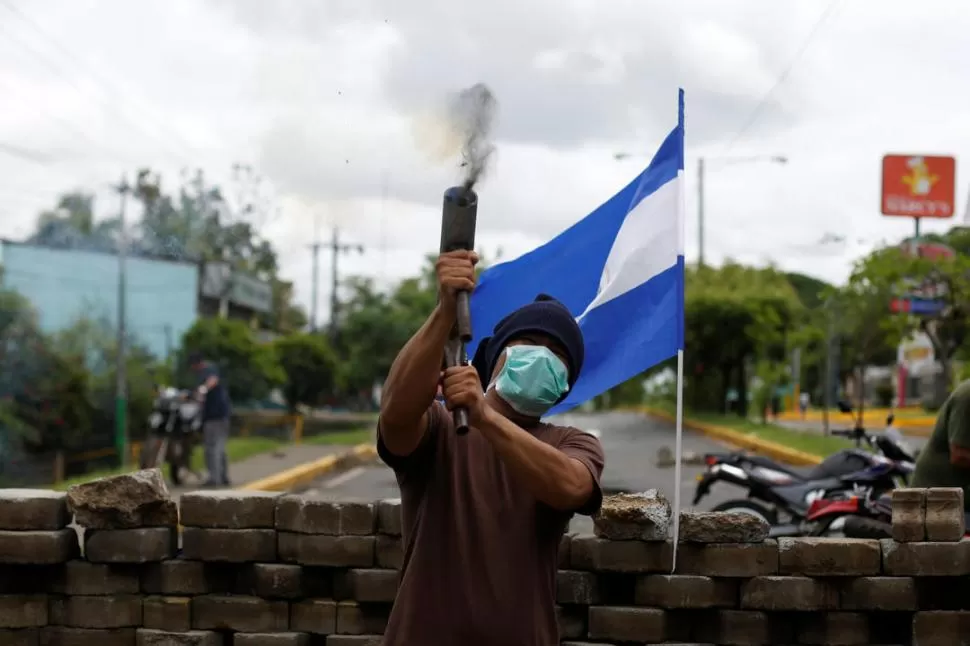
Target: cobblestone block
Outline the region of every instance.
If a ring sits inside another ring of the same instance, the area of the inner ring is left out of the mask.
[[[309,646],[310,642],[310,634],[302,633],[288,632],[290,633],[237,633],[233,635],[233,646]]]
[[[41,646],[136,646],[136,629],[132,628],[104,629],[93,629],[58,626],[49,626],[41,630]],[[161,646],[156,643],[147,646]],[[165,645],[170,646],[171,642]]]
[[[797,618],[796,629],[796,639],[798,644],[817,646],[867,646],[870,642],[868,619],[866,615],[860,613],[842,612],[828,612],[826,613],[800,613]]]
[[[276,503],[281,494],[273,492],[226,490],[188,492],[182,495],[179,504],[181,515],[181,524],[186,527],[194,527],[224,529],[275,528]]]
[[[957,542],[918,542],[900,543],[884,538],[881,542],[882,549],[883,573],[892,576],[960,576],[970,574],[970,541],[964,540]]]
[[[337,607],[336,602],[330,599],[309,599],[294,603],[290,607],[290,627],[293,631],[325,635],[330,635],[336,632],[336,621]]]
[[[780,538],[778,542],[779,550],[779,574],[799,574],[811,576],[861,576],[878,575],[881,571],[881,552],[879,542],[875,540],[843,538]]]
[[[80,557],[79,539],[75,530],[69,528],[52,531],[22,531],[0,530],[0,564],[29,564],[34,565],[62,563]]]
[[[396,537],[377,535],[375,541],[375,561],[377,566],[381,568],[402,569],[404,552],[402,538]]]
[[[683,542],[708,543],[760,543],[768,537],[769,525],[762,519],[749,514],[741,513],[685,511],[680,515],[679,540]]]
[[[846,610],[867,610],[908,611],[917,609],[917,590],[914,580],[909,577],[898,577],[880,576],[878,577],[861,577],[846,580],[842,586],[840,607]]]
[[[738,600],[738,581],[730,579],[719,579],[697,575],[663,575],[658,574],[638,577],[635,592],[635,604],[674,609],[698,609],[728,607],[735,607]]]
[[[379,533],[393,536],[402,536],[401,499],[396,499],[386,499],[377,503],[377,530]]]
[[[40,489],[0,489],[0,530],[33,531],[54,531],[68,527],[71,518],[66,505],[66,493]]]
[[[740,589],[740,607],[746,609],[780,611],[837,609],[839,605],[839,596],[838,589],[828,581],[798,576],[766,576],[753,578],[743,582]]]
[[[372,502],[358,501],[338,501],[314,498],[298,495],[285,495],[278,499],[276,507],[276,528],[281,531],[308,534],[369,536],[375,532],[377,518],[375,506]]]
[[[161,527],[105,530],[86,530],[84,534],[84,556],[89,561],[99,563],[144,563],[162,561],[173,557],[177,550],[178,536],[175,528]]]
[[[595,535],[603,539],[620,540],[667,541],[671,521],[671,506],[665,497],[655,488],[641,493],[624,493],[605,496],[599,511],[593,516]]]
[[[381,646],[383,637],[380,635],[329,635],[326,640],[326,646]]]
[[[43,627],[49,623],[48,604],[48,598],[44,595],[1,595],[0,600],[0,628],[7,629],[16,629],[38,627]]]
[[[113,595],[136,594],[140,592],[140,576],[136,566],[92,563],[86,561],[76,560],[66,563],[51,584],[51,592],[63,595]]]
[[[399,585],[400,575],[398,571],[389,569],[350,569],[336,574],[335,588],[337,596],[342,599],[353,600],[364,603],[390,603],[394,601]]]
[[[383,633],[387,625],[390,609],[389,604],[362,604],[352,601],[341,601],[337,603],[336,626],[336,633],[360,635]]]
[[[577,570],[638,573],[661,572],[670,572],[672,563],[672,546],[671,542],[613,541],[589,535],[579,535],[572,538],[570,546],[570,568]]]
[[[572,539],[577,534],[573,533],[564,533],[560,541],[558,553],[558,568],[562,570],[568,570],[570,566],[571,543]]]
[[[180,632],[171,632],[152,629],[138,629],[136,633],[136,646],[225,646],[223,636],[216,632],[195,630]]]
[[[276,531],[272,529],[215,529],[192,527],[185,527],[182,536],[182,556],[187,559],[211,562],[242,563],[275,560],[277,555],[277,540]]]
[[[204,595],[192,598],[192,621],[194,629],[207,630],[233,630],[241,632],[284,632],[289,630],[289,607],[285,601],[273,601],[247,596]]]
[[[584,638],[587,634],[588,616],[588,609],[583,606],[556,606],[556,617],[560,635],[561,638],[572,639]]]
[[[664,610],[652,608],[597,606],[589,607],[589,638],[596,640],[613,640],[621,642],[661,642],[665,640],[666,626],[666,616]]]
[[[187,597],[167,596],[150,596],[143,599],[143,618],[142,625],[146,628],[175,632],[186,632],[191,630],[191,598]]]
[[[925,540],[925,489],[902,488],[891,491],[892,518],[892,538],[898,542],[917,542]]]
[[[953,646],[959,644],[965,644],[970,633],[970,611],[925,611],[915,613],[913,620],[912,637],[912,646]]]
[[[239,583],[239,592],[269,599],[297,599],[304,596],[303,568],[297,565],[274,563],[257,563],[250,565],[240,572]]]
[[[696,544],[684,544],[678,547],[677,573],[721,577],[750,577],[777,574],[779,566],[779,554],[778,543],[773,540],[767,540],[761,543],[728,543],[700,545]]]
[[[697,618],[695,629],[695,639],[702,642],[743,646],[764,646],[780,644],[791,644],[793,640],[793,627],[788,617],[758,611],[738,610],[716,610],[705,616]]]
[[[51,624],[80,628],[103,629],[137,627],[142,626],[142,597],[135,595],[111,595],[109,596],[74,596],[51,598],[49,607]]]
[[[103,529],[107,530],[155,527],[176,527],[178,523],[178,506],[171,498],[161,471],[157,468],[137,471],[101,478],[69,487],[66,494],[68,509],[74,514],[76,525],[89,529]]]
[[[559,604],[591,605],[599,602],[599,589],[597,575],[591,572],[567,570],[558,570],[557,575],[557,590],[556,599]]]
[[[0,629],[0,644],[7,646],[40,646],[40,641],[41,631],[37,628],[26,628],[22,629]]]
[[[375,536],[344,536],[321,535],[278,532],[278,545],[279,557],[283,561],[305,565],[313,565],[335,567],[371,567],[375,562]]]
[[[962,488],[931,488],[926,490],[925,517],[926,540],[956,542],[962,539],[966,530],[964,506],[964,492]]]
[[[144,593],[154,595],[196,595],[205,594],[212,591],[207,578],[205,564],[201,562],[178,559],[171,559],[156,563],[147,564],[142,570],[141,588]]]

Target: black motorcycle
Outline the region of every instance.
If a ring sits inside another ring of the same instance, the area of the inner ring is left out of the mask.
[[[855,440],[857,448],[838,451],[805,473],[765,457],[738,452],[705,455],[707,470],[700,476],[692,504],[696,505],[709,493],[715,482],[725,482],[747,489],[747,498],[728,501],[714,507],[712,511],[742,512],[761,517],[772,526],[771,536],[788,536],[805,534],[804,525],[814,502],[849,492],[871,492],[876,496],[906,484],[914,468],[915,454],[906,444],[898,430],[892,427],[893,415],[887,419],[887,430],[879,435],[870,435],[861,426],[848,430],[835,430],[831,434]]]
[[[141,468],[160,468],[162,464],[167,462],[169,466],[169,476],[173,485],[181,485],[181,470],[189,468],[192,450],[202,426],[202,407],[200,402],[195,399],[190,391],[180,390],[173,388],[159,388],[148,421],[148,433],[141,452]]]

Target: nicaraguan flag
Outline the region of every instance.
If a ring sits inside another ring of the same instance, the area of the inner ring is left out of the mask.
[[[565,304],[581,324],[585,342],[585,365],[569,396],[549,414],[563,412],[604,392],[683,350],[684,344],[684,188],[684,90],[679,93],[678,122],[658,150],[647,168],[623,189],[583,219],[546,244],[514,260],[484,270],[471,299],[474,339],[468,353],[473,356],[478,340],[490,335],[495,325],[510,312],[533,301],[539,293],[549,294]]]

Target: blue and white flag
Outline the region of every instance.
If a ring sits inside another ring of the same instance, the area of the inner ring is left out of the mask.
[[[669,358],[677,356],[677,398],[676,402],[672,572],[676,567],[679,530],[682,466],[684,329],[684,139],[684,91],[679,91],[677,126],[668,135],[643,173],[593,212],[549,242],[517,259],[484,270],[471,299],[474,340],[468,351],[472,357],[479,340],[490,335],[495,325],[508,314],[533,301],[540,292],[551,295],[566,305],[581,325],[585,346],[584,367],[570,393],[550,414],[567,411]]]
[[[579,321],[585,341],[585,361],[582,371],[568,397],[549,414],[564,412],[674,356],[684,347],[684,187],[684,98],[682,89],[679,94],[678,122],[643,173],[597,209],[546,244],[514,260],[493,266],[482,273],[471,300],[474,341],[468,352],[473,356],[478,341],[490,335],[495,325],[510,312],[533,301],[538,294],[545,293],[561,301]]]

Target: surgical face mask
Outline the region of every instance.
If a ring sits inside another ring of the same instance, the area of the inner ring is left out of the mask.
[[[547,347],[530,345],[516,345],[505,348],[505,364],[493,384],[497,393],[512,409],[521,414],[532,417],[540,417],[550,409],[568,390],[568,371],[565,363]]]

